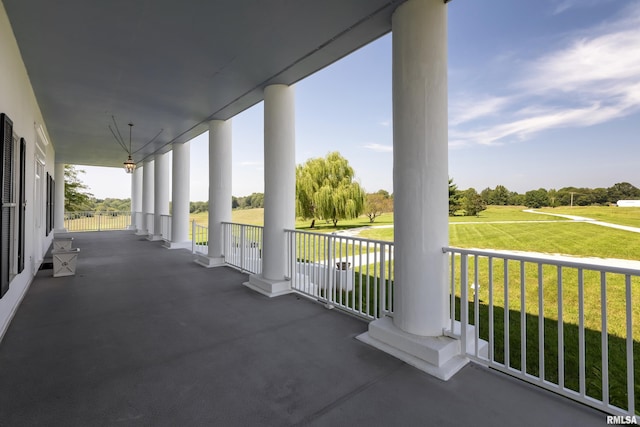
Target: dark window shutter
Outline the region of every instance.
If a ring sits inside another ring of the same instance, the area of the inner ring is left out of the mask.
[[[23,137],[20,141],[20,155],[19,162],[20,173],[19,177],[20,183],[18,207],[17,205],[19,225],[18,254],[18,268],[17,272],[20,273],[24,270],[25,262],[25,225],[26,203],[26,190],[25,186],[26,168],[26,143]]]
[[[51,202],[50,198],[51,194],[51,179],[49,174],[47,171],[46,176],[46,202],[45,206],[46,214],[46,218],[45,235],[48,236],[49,234],[51,222],[51,212],[50,208]]]
[[[51,217],[50,223],[50,227],[49,232],[53,231],[55,224],[55,181],[53,177],[54,176],[50,176],[51,182],[50,191],[51,189],[50,202],[50,219]]]
[[[10,257],[11,253],[10,249],[11,239],[11,211],[10,204],[13,200],[13,172],[12,168],[13,164],[13,122],[4,114],[0,114],[0,143],[2,144],[1,151],[0,167],[1,169],[0,173],[2,181],[0,192],[0,201],[2,205],[1,211],[0,228],[1,235],[0,240],[0,298],[8,291],[10,275]]]

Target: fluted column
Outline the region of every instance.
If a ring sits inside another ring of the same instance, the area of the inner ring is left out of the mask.
[[[148,236],[148,235],[153,232],[153,220],[152,215],[154,211],[154,164],[153,160],[147,160],[143,162],[142,177],[142,216],[141,225],[139,225],[139,231],[135,234]]]
[[[171,241],[166,243],[165,247],[172,249],[181,248],[190,248],[191,244],[189,237],[190,187],[190,142],[173,145],[172,170],[172,194]]]
[[[224,245],[223,222],[231,222],[232,176],[232,121],[212,120],[209,124],[209,202],[208,237],[208,254],[197,257],[196,262],[206,267],[212,267],[224,265]]]
[[[368,333],[360,336],[361,339],[433,375],[446,380],[456,372],[467,362],[458,340],[442,336],[448,317],[448,259],[441,249],[448,245],[448,132],[447,81],[447,7],[442,0],[409,0],[397,7],[392,19],[393,41],[393,80],[394,216],[400,220],[394,223],[394,319],[383,318],[370,323]]]
[[[129,229],[134,231],[138,230],[139,226],[138,221],[141,219],[137,217],[136,213],[141,211],[141,207],[142,175],[140,168],[136,168],[131,175],[131,196],[130,200],[131,220],[130,224]]]
[[[149,232],[149,240],[155,241],[163,239],[162,232],[162,221],[161,216],[169,216],[169,182],[170,176],[169,159],[167,154],[156,154],[154,157],[154,220],[153,233]]]
[[[54,174],[54,235],[57,233],[66,233],[67,231],[64,225],[64,214],[65,196],[64,163],[55,163]]]
[[[287,250],[285,229],[293,229],[295,225],[295,110],[293,87],[284,85],[272,85],[265,88],[264,97],[264,181],[265,187],[264,204],[263,262],[261,275],[252,275],[246,285],[255,290],[271,297],[291,292],[290,281],[287,277]]]

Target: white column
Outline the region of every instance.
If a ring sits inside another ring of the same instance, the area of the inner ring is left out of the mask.
[[[271,297],[291,292],[290,280],[286,280],[287,271],[287,250],[285,229],[293,229],[295,225],[295,111],[293,87],[282,85],[271,85],[264,89],[264,179],[265,187],[264,206],[263,263],[261,276],[252,275],[246,285],[255,290]]]
[[[448,146],[447,67],[447,7],[442,0],[410,0],[397,7],[392,19],[393,44],[394,216],[402,221],[395,221],[394,227],[394,317],[380,319],[371,323],[367,334],[362,339],[442,379],[448,379],[467,362],[461,355],[459,341],[444,337],[443,332],[448,316],[448,259],[441,249],[448,245]]]
[[[151,219],[149,214],[153,214],[154,210],[154,164],[153,160],[147,160],[143,162],[142,179],[142,219],[139,231],[135,234],[148,236],[152,231],[153,227],[153,220]]]
[[[170,249],[183,248],[191,248],[191,244],[189,237],[190,189],[190,142],[173,145],[172,164],[172,194],[171,241],[166,243],[164,246]]]
[[[231,222],[232,176],[232,121],[211,120],[209,124],[209,208],[208,231],[208,255],[197,257],[196,262],[206,267],[214,267],[224,265],[224,239],[222,222]]]
[[[132,229],[137,231],[141,229],[142,223],[142,215],[138,215],[142,213],[142,168],[138,166],[132,175],[132,195],[131,199],[132,221]]]
[[[136,216],[135,211],[136,213],[135,201],[137,197],[137,193],[139,189],[136,186],[136,172],[139,170],[137,169],[130,175],[131,181],[130,206],[130,213],[131,217],[130,224],[128,228],[130,230],[137,230],[136,221]]]
[[[165,215],[169,215],[169,182],[170,178],[169,159],[168,154],[156,154],[154,158],[154,220],[153,233],[149,233],[148,239],[154,241],[162,240],[161,216]]]
[[[55,163],[54,174],[54,226],[54,235],[57,233],[66,233],[67,231],[64,226],[64,216],[65,194],[64,163]]]

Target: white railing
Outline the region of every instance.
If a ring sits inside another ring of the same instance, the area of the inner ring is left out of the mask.
[[[120,211],[107,212],[83,211],[81,212],[65,212],[64,221],[65,228],[70,232],[94,231],[115,230],[125,230],[131,223],[131,211],[122,212]]]
[[[155,217],[153,213],[144,213],[146,220],[145,222],[146,228],[148,235],[152,236],[154,235],[155,227]]]
[[[195,220],[192,220],[192,234],[191,238],[192,244],[192,253],[196,254],[197,253],[207,255],[208,251],[208,227],[197,224]]]
[[[337,307],[369,320],[393,314],[393,259],[394,247],[392,242],[370,240],[343,236],[335,234],[316,233],[293,230],[286,230],[288,245],[289,273],[293,289],[333,307]]]
[[[524,256],[506,252],[444,248],[444,252],[450,254],[451,278],[451,322],[449,332],[461,339],[461,346],[473,360],[612,414],[634,415],[638,407],[639,389],[640,329],[638,310],[640,306],[640,269],[614,266],[610,263],[596,264],[558,257]]]
[[[250,225],[222,222],[223,231],[224,247],[223,245],[225,263],[250,273],[259,275],[262,271],[262,260],[263,226]]]
[[[171,219],[172,219],[171,215],[161,215],[160,218],[161,232],[161,236],[164,241],[170,242],[172,237],[171,234]]]

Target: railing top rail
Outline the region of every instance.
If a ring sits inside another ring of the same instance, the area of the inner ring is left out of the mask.
[[[582,260],[579,258],[569,260],[565,258],[561,258],[557,255],[552,255],[540,254],[539,256],[531,255],[524,255],[509,251],[478,249],[468,249],[452,247],[443,247],[443,253],[455,253],[469,255],[476,255],[510,260],[544,264],[571,268],[595,270],[595,271],[619,274],[640,276],[640,268],[622,267],[610,265],[604,262],[593,262],[592,258]]]
[[[264,226],[248,224],[231,222],[222,221],[221,223],[223,224],[234,225],[238,225],[248,227],[253,227],[263,229],[264,227]]]
[[[351,240],[363,243],[377,243],[377,244],[393,246],[394,242],[393,241],[379,240],[370,239],[357,237],[353,236],[345,236],[338,234],[329,233],[313,232],[301,230],[285,229],[285,232],[289,232],[303,234],[331,237],[348,240]]]

